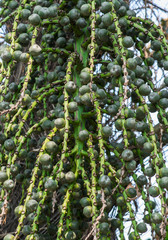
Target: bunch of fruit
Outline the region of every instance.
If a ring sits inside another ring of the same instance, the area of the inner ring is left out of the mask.
[[[168,43],[160,27],[156,26],[151,20],[138,17],[125,1],[121,0],[104,1],[100,0],[72,0],[68,1],[44,0],[0,0],[0,27],[5,31],[4,42],[0,47],[0,56],[2,60],[0,64],[0,224],[3,231],[1,239],[6,240],[26,239],[45,240],[96,240],[124,239],[128,236],[129,240],[144,239],[142,234],[150,229],[153,239],[166,237],[167,214],[168,169],[166,165],[166,159],[163,151],[168,143],[168,89],[168,80],[166,76],[168,68]],[[140,221],[136,216],[139,206],[136,202],[141,198],[142,217]],[[162,72],[162,86],[155,77],[155,68]],[[131,223],[129,235],[126,230],[126,221]],[[109,214],[114,207],[118,212],[113,216]]]

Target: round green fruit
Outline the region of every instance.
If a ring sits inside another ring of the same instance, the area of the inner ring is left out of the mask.
[[[68,105],[68,111],[71,113],[73,113],[78,110],[78,106],[77,102],[70,102]]]
[[[159,172],[160,177],[168,177],[168,168],[164,167],[160,169]]]
[[[167,190],[168,186],[168,177],[166,176],[164,177],[163,177],[159,180],[159,184],[161,188],[166,188]]]
[[[136,125],[136,120],[133,118],[129,118],[125,120],[125,125],[126,129],[131,130],[135,129]]]
[[[8,7],[12,10],[16,9],[18,6],[19,5],[17,1],[13,0],[9,2]]]
[[[45,189],[47,189],[47,191],[54,192],[56,190],[57,186],[57,182],[55,180],[51,179],[47,179],[47,180],[44,185]]]
[[[161,98],[159,101],[159,106],[164,109],[166,109],[168,106],[168,99],[166,98]]]
[[[2,52],[1,57],[4,62],[8,62],[11,61],[12,57],[12,56],[9,50],[6,50]]]
[[[106,14],[102,16],[102,21],[105,26],[108,27],[112,24],[113,17],[112,17],[111,13],[106,13]]]
[[[89,134],[87,130],[82,130],[79,132],[79,136],[78,136],[80,141],[83,142],[88,140],[89,136]]]
[[[147,166],[144,170],[144,174],[149,177],[153,177],[155,174],[155,173],[154,169],[150,166],[148,168]]]
[[[0,171],[0,182],[3,182],[8,179],[7,173],[4,171]]]
[[[141,187],[142,187],[147,184],[147,179],[145,175],[140,175],[139,177],[138,175],[137,181],[137,185]]]
[[[24,208],[24,206],[22,205],[17,206],[14,210],[14,212],[17,218],[18,216],[18,219],[21,215]]]
[[[70,22],[69,17],[67,16],[65,16],[61,18],[60,23],[62,26],[65,26],[69,24]]]
[[[46,154],[41,155],[39,159],[39,160],[42,165],[46,165],[50,164],[51,160],[51,156],[50,155],[45,153]]]
[[[29,44],[30,40],[29,34],[25,33],[21,33],[18,38],[19,43],[24,46],[27,46]]]
[[[14,235],[10,234],[8,234],[2,239],[5,240],[13,240],[14,239]]]
[[[39,15],[35,13],[31,14],[28,18],[28,19],[30,23],[31,24],[35,26],[39,25],[41,21],[41,19]]]
[[[136,169],[136,166],[137,164],[135,160],[132,160],[126,163],[126,169],[130,171],[132,171]]]
[[[76,21],[80,16],[80,11],[78,9],[74,8],[70,10],[68,14],[68,16],[72,21]]]
[[[112,135],[112,131],[111,127],[107,126],[104,126],[102,129],[102,135],[106,138],[110,137]]]
[[[65,120],[62,118],[57,118],[54,122],[54,123],[56,127],[56,128],[61,129],[64,127],[65,127]]]
[[[112,4],[109,2],[105,1],[101,3],[100,11],[103,13],[107,13],[111,11],[112,9]]]
[[[116,115],[118,111],[118,107],[114,104],[113,105],[109,105],[107,109],[109,115],[114,116]]]
[[[80,9],[80,14],[85,17],[86,17],[90,16],[91,10],[91,5],[89,4],[83,4]]]
[[[21,53],[20,57],[20,61],[24,63],[27,63],[29,61],[30,55],[27,53]],[[28,96],[28,95],[27,94],[27,96]],[[26,97],[25,96],[25,98],[26,98]]]
[[[134,70],[136,68],[137,64],[137,63],[136,59],[132,58],[128,58],[127,61],[127,68],[131,70]]]
[[[22,231],[23,235],[27,236],[28,235],[31,233],[31,229],[33,229],[28,225],[24,225]]]
[[[121,226],[121,222],[120,219],[115,218],[110,221],[111,223],[112,228],[116,228],[115,229],[120,227]]]
[[[5,139],[4,146],[7,151],[11,151],[14,150],[15,146],[15,144],[13,140],[14,139],[7,139],[6,141]]]
[[[76,90],[76,85],[73,81],[69,81],[65,84],[65,88],[68,93],[74,93]]]
[[[15,186],[15,184],[13,180],[9,179],[7,181],[6,179],[3,183],[3,188],[7,190],[8,191],[12,190]]]
[[[129,188],[125,191],[127,195],[129,198],[133,198],[136,197],[137,194],[136,189],[131,187],[132,188]]]
[[[84,217],[90,218],[92,215],[92,207],[91,206],[87,206],[83,208],[83,214],[86,216]]]
[[[28,9],[23,9],[21,12],[21,18],[24,20],[28,20],[29,16],[31,15],[31,11]]]
[[[149,101],[154,104],[159,102],[160,98],[159,94],[156,92],[151,92],[149,95]]]
[[[159,51],[161,48],[161,42],[159,40],[155,40],[151,42],[151,49],[157,51]]]
[[[91,203],[90,199],[88,197],[84,197],[80,199],[80,203],[83,208],[90,205]]]
[[[65,176],[65,180],[69,183],[71,183],[75,181],[75,174],[71,171],[70,171],[66,173]]]
[[[45,148],[48,153],[51,154],[56,152],[58,148],[57,144],[53,141],[50,141],[46,143]]]
[[[87,71],[82,71],[80,74],[80,80],[82,84],[88,84],[90,81],[90,73]]]
[[[137,231],[140,233],[145,233],[147,231],[147,227],[145,223],[143,222],[142,222],[138,224],[137,227]]]
[[[144,222],[150,224],[151,222],[150,216],[151,215],[148,214],[144,215],[144,219],[143,217]]]
[[[121,75],[122,71],[122,70],[121,66],[117,65],[112,65],[111,69],[110,67],[110,73],[113,75],[111,76],[118,77]]]
[[[153,186],[149,187],[149,195],[153,197],[157,197],[158,196],[160,192],[159,193],[159,188],[156,186]]]
[[[162,222],[162,215],[160,213],[154,212],[153,214],[152,212],[151,218],[151,222],[155,224],[158,224]]]
[[[129,48],[133,46],[134,44],[134,42],[132,38],[133,37],[127,36],[123,38],[122,43],[124,47]]]
[[[111,180],[107,175],[103,175],[99,178],[98,182],[99,186],[103,188],[105,188],[111,185]]]
[[[27,201],[26,206],[26,210],[29,212],[33,212],[37,209],[38,203],[36,200],[32,199],[31,199]]]
[[[109,232],[110,228],[109,230],[109,224],[107,222],[104,222],[100,223],[99,227],[100,231],[102,234],[107,234],[105,233]]]
[[[142,84],[139,88],[139,93],[143,96],[147,96],[151,93],[151,89],[149,85],[145,84]]]
[[[152,210],[155,209],[156,205],[156,202],[155,202],[151,200],[149,201],[149,205]]]
[[[87,25],[87,23],[85,19],[84,18],[80,18],[76,21],[76,25],[80,28],[82,29],[86,27]]]
[[[38,44],[36,44],[32,45],[29,49],[29,53],[33,56],[37,56],[40,55],[42,49],[41,48]]]
[[[143,151],[144,151],[148,154],[150,154],[154,149],[154,148],[153,144],[149,142],[145,142],[143,145]]]
[[[122,157],[124,161],[129,161],[133,160],[134,156],[133,152],[129,149],[126,149],[122,152],[121,157]]]

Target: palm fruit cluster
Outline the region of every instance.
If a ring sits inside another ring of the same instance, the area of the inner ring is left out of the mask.
[[[125,1],[121,0],[104,1],[98,0],[85,1],[81,0],[58,1],[54,0],[0,0],[1,27],[5,32],[4,41],[0,48],[0,119],[0,225],[2,230],[1,239],[6,240],[24,239],[29,240],[77,240],[144,239],[143,234],[148,231],[153,239],[166,239],[167,211],[168,170],[164,150],[168,142],[168,93],[167,89],[168,83],[167,71],[168,67],[168,45],[163,30],[150,20],[138,17]],[[158,83],[158,79],[154,77],[156,68],[161,72],[162,87]],[[137,219],[136,215],[139,208],[138,200],[141,199],[141,219]],[[128,233],[125,224],[129,222],[131,227]],[[115,214],[109,214],[113,208],[117,210]]]

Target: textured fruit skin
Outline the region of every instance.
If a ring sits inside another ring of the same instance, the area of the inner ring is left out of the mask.
[[[3,183],[4,190],[5,189],[8,191],[12,190],[15,186],[15,184],[13,180],[9,179],[7,181],[6,179]]]
[[[75,174],[71,171],[70,171],[65,174],[65,178],[68,183],[70,183],[74,182],[75,178]]]
[[[162,222],[162,218],[161,214],[160,214],[156,212],[154,212],[153,214],[152,212],[151,220],[153,223],[158,224]]]
[[[39,24],[41,20],[40,16],[38,14],[34,13],[31,15],[30,15],[28,19],[31,24],[35,26],[39,25]]]
[[[30,200],[28,200],[26,204],[26,207],[27,211],[32,212],[35,210],[36,210],[37,206],[38,206],[38,202],[36,200],[32,199]]]
[[[106,222],[102,222],[104,223],[100,223],[100,231],[104,234],[109,231],[109,224]]]
[[[166,177],[162,177],[159,181],[159,184],[161,188],[166,188],[167,190],[168,186],[168,177],[164,176]]]
[[[31,227],[28,225],[24,225],[23,230],[22,228],[22,233],[26,236],[31,233]]]
[[[49,164],[51,160],[51,156],[48,154],[44,154],[40,156],[40,160],[41,164],[45,165]]]
[[[112,129],[108,126],[106,126],[102,128],[102,134],[106,137],[110,137],[112,134]]]
[[[76,91],[76,84],[74,82],[70,81],[67,83],[66,82],[65,88],[68,93],[72,93]]]
[[[153,168],[149,166],[150,167],[145,168],[144,173],[146,176],[151,177],[155,175],[155,172]]]
[[[151,90],[150,86],[149,86],[146,84],[142,84],[139,89],[140,94],[143,96],[148,96],[150,94]]]
[[[2,239],[5,240],[13,240],[14,239],[14,235],[10,234],[8,234]]]
[[[141,175],[137,178],[137,182],[138,186],[142,187],[143,186],[147,184],[147,180],[146,176],[142,175]]]
[[[8,62],[11,61],[12,57],[11,53],[7,50],[6,50],[2,53],[1,57],[4,62]]]
[[[89,134],[87,130],[83,130],[79,132],[79,140],[83,142],[87,140],[89,138]]]
[[[32,56],[36,56],[40,55],[41,51],[42,50],[40,46],[36,44],[32,45],[29,49],[29,52]]]
[[[109,177],[105,175],[102,175],[99,179],[98,181],[99,185],[103,188],[107,187],[111,185],[111,181]]]
[[[55,126],[59,129],[63,128],[65,125],[65,120],[62,118],[57,118],[54,122]]]
[[[90,218],[92,214],[92,207],[91,206],[87,206],[83,208],[83,214],[84,214],[86,218]]]
[[[159,191],[158,187],[155,186],[151,186],[149,189],[149,194],[153,197],[157,197],[159,195]]]
[[[124,37],[122,42],[124,47],[129,48],[133,46],[134,44],[132,37],[128,36],[126,37]]]
[[[48,143],[47,141],[45,148],[46,146],[46,151],[50,154],[51,154],[57,151],[58,147],[56,143],[53,141],[49,141]]]
[[[0,172],[0,182],[3,182],[8,179],[8,177],[6,173],[7,172],[1,171]]]
[[[137,231],[141,233],[145,233],[147,230],[146,224],[143,222],[142,222],[138,224],[137,227]]]
[[[121,157],[122,157],[124,161],[129,161],[133,160],[134,156],[132,151],[128,149],[125,149],[122,153]]]
[[[101,12],[106,13],[110,12],[112,8],[112,6],[110,2],[105,2],[107,1],[101,3],[101,9],[100,7]]]
[[[126,191],[127,196],[130,198],[132,198],[136,197],[137,193],[135,188],[128,188]]]
[[[15,215],[18,217],[20,217],[21,213],[23,210],[24,206],[22,205],[20,205],[16,207],[14,211]]]
[[[54,192],[56,190],[57,186],[57,182],[56,181],[52,179],[48,179],[45,183],[45,185],[44,185],[48,192],[49,191]]]

